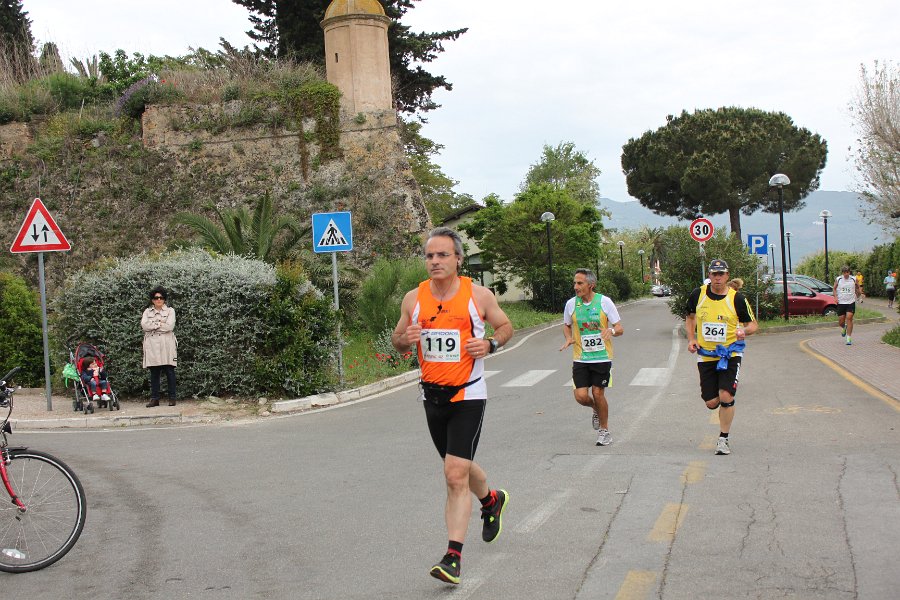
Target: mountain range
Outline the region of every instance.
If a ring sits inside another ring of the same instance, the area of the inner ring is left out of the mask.
[[[795,265],[808,255],[822,252],[824,248],[824,228],[819,213],[825,208],[833,214],[828,220],[828,251],[835,250],[857,252],[865,252],[880,244],[890,243],[894,238],[887,234],[877,225],[868,223],[862,212],[866,204],[857,193],[834,191],[814,191],[806,197],[804,208],[784,215],[785,230],[791,232],[790,245],[791,263]],[[613,215],[605,224],[610,229],[638,229],[646,225],[653,228],[679,225],[688,227],[689,221],[656,214],[636,201],[620,202],[601,197],[599,204]],[[775,253],[780,256],[779,239],[779,215],[761,212],[750,215],[741,215],[741,227],[743,240],[746,244],[748,234],[767,235],[770,243],[775,243]],[[730,232],[728,213],[717,215],[705,215],[713,224],[716,231],[723,229]]]

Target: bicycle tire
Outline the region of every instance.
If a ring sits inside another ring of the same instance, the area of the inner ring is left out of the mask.
[[[21,512],[14,503],[0,503],[0,571],[15,573],[34,571],[47,567],[61,558],[74,546],[83,530],[87,511],[85,494],[81,483],[72,470],[60,460],[47,453],[23,448],[9,449],[10,462],[7,469],[11,485],[28,510]]]

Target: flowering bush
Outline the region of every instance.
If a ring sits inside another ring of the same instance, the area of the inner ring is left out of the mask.
[[[386,364],[392,368],[402,368],[406,369],[418,367],[417,353],[411,351],[403,352],[396,350],[391,342],[392,327],[384,330],[372,341],[375,359],[382,363]]]

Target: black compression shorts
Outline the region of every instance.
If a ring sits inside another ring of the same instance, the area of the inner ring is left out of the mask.
[[[480,436],[486,404],[486,400],[464,400],[462,401],[438,405],[428,401],[423,401],[429,431],[435,446],[442,458],[448,454],[473,461]]]

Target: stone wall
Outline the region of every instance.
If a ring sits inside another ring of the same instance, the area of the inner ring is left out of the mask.
[[[295,131],[283,126],[276,129],[263,125],[230,129],[215,134],[203,129],[185,129],[185,123],[240,112],[240,100],[221,105],[197,106],[149,106],[142,120],[144,146],[174,159],[186,169],[202,166],[202,170],[216,173],[228,179],[236,195],[216,201],[217,206],[241,204],[241,189],[249,194],[263,176],[271,183],[270,190],[280,205],[308,218],[312,213],[348,210],[353,213],[354,249],[360,253],[350,260],[363,263],[380,254],[393,254],[399,243],[426,232],[431,225],[418,185],[413,176],[399,134],[396,115],[392,110],[341,116],[340,159],[320,160],[320,148],[314,138],[315,122],[307,118]]]

